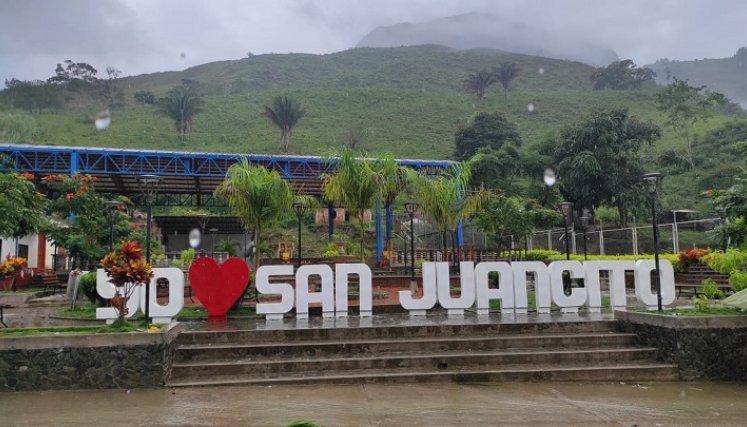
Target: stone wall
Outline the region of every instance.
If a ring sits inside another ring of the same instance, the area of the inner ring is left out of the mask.
[[[132,333],[0,338],[0,391],[80,389],[154,387],[163,386],[169,372],[174,352],[174,340],[181,326],[174,324],[161,333]]]
[[[615,316],[619,331],[634,333],[638,335],[638,344],[657,348],[660,360],[678,365],[681,380],[711,380],[742,381],[747,380],[747,316],[720,316],[686,317],[664,316],[649,313],[616,311]]]

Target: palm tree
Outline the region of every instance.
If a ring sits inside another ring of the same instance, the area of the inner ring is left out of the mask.
[[[496,74],[486,69],[482,69],[476,73],[470,74],[464,81],[464,86],[467,91],[477,94],[478,99],[483,99],[488,88],[496,82]]]
[[[399,165],[393,155],[386,155],[375,161],[373,166],[380,174],[382,179],[381,186],[381,200],[386,212],[386,246],[387,250],[391,250],[391,239],[392,221],[390,208],[394,203],[397,196],[405,190],[407,186],[407,177],[406,168]]]
[[[277,171],[269,171],[263,167],[250,165],[245,158],[239,163],[234,164],[229,168],[225,180],[216,188],[215,193],[226,201],[233,214],[237,216],[243,224],[253,235],[255,248],[259,246],[262,231],[292,210],[294,196],[290,186]],[[259,266],[260,260],[260,251],[255,249],[254,260],[255,271]]]
[[[441,232],[444,254],[447,250],[447,236],[451,234],[453,250],[456,254],[456,234],[459,223],[479,211],[482,205],[488,198],[489,192],[482,188],[475,191],[468,191],[468,185],[471,175],[470,164],[462,163],[453,167],[450,174],[434,177],[429,177],[423,174],[408,170],[409,177],[419,198],[421,211],[431,224]]]
[[[383,179],[382,172],[373,167],[370,162],[364,159],[355,158],[351,150],[344,147],[338,158],[331,160],[337,164],[335,174],[323,174],[323,189],[325,196],[329,201],[340,204],[358,219],[360,235],[360,255],[361,261],[365,261],[365,253],[364,214],[366,210],[371,208],[376,200],[380,197]]]
[[[184,137],[187,132],[191,132],[193,117],[202,110],[202,106],[204,102],[192,85],[180,85],[172,88],[164,98],[159,99],[157,108],[159,113],[174,120],[176,130],[179,136],[179,139],[183,141]]]
[[[291,98],[284,96],[277,96],[273,101],[272,106],[265,106],[265,111],[261,114],[269,119],[273,124],[279,128],[281,133],[279,149],[285,153],[288,149],[289,143],[293,128],[297,125],[298,121],[305,116],[305,111],[301,104]]]
[[[494,67],[493,72],[497,81],[500,82],[504,90],[504,94],[507,94],[508,88],[511,81],[516,78],[519,74],[519,69],[517,64],[512,62],[507,61],[502,63],[499,67]]]

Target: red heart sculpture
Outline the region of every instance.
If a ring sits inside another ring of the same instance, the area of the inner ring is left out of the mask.
[[[239,258],[229,258],[222,265],[210,257],[200,257],[193,262],[189,270],[189,280],[195,295],[206,309],[209,316],[223,316],[238,299],[244,291],[248,283],[250,275],[250,268],[245,261]]]

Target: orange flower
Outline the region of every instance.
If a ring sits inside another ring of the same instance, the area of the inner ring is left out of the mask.
[[[72,200],[74,198],[74,194],[72,193],[67,193],[66,195],[66,199],[68,200]]]
[[[123,241],[121,245],[120,252],[121,250],[122,255],[129,259],[138,259],[142,258],[142,249],[138,241]]]
[[[27,172],[23,172],[19,174],[21,177],[30,181],[33,181],[34,179],[34,174]]]

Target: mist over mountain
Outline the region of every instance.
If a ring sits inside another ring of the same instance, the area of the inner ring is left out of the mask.
[[[674,77],[681,80],[687,79],[693,85],[705,85],[710,90],[723,93],[736,102],[740,103],[744,109],[747,105],[747,47],[742,47],[732,57],[686,61],[678,61],[662,59],[650,65],[645,65],[657,72],[657,83],[662,84],[669,84]]]
[[[392,47],[429,44],[437,44],[459,49],[488,48],[536,56],[577,61],[596,66],[604,66],[619,59],[617,54],[611,49],[588,42],[588,37],[581,37],[571,34],[560,34],[527,24],[507,20],[498,16],[482,13],[469,13],[420,23],[401,23],[389,26],[377,27],[361,39],[356,47]]]

